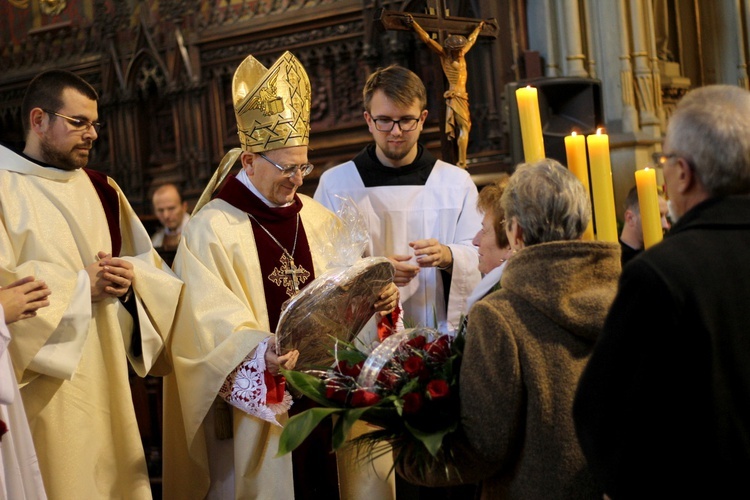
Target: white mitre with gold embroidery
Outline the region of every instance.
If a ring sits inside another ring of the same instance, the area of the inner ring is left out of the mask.
[[[234,106],[242,150],[255,153],[294,146],[307,145],[309,141],[311,92],[310,84],[306,71],[298,59],[287,50],[268,70],[252,56],[248,56],[240,65],[234,75],[232,87]]]
[[[234,105],[241,148],[234,148],[225,155],[192,211],[193,216],[212,198],[214,192],[222,183],[243,151],[256,153],[288,147],[308,145],[310,125],[311,87],[306,71],[297,58],[287,50],[268,70],[252,56],[248,56],[239,66],[234,75],[232,87]]]

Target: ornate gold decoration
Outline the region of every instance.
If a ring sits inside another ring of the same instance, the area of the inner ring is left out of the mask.
[[[278,286],[284,286],[289,297],[295,296],[299,291],[299,285],[307,280],[310,276],[310,272],[305,269],[301,266],[296,266],[293,259],[286,253],[281,256],[280,260],[281,266],[274,269],[272,273],[267,278]]]
[[[254,153],[294,146],[307,145],[309,141],[310,119],[311,89],[307,73],[298,59],[287,50],[268,70],[252,56],[248,56],[240,65],[234,75],[232,89],[240,142],[243,150]]]
[[[60,14],[66,7],[66,0],[40,0],[40,8],[42,13],[49,16],[54,16]]]
[[[10,5],[17,8],[22,9],[27,9],[29,6],[29,0],[9,0]]]
[[[300,216],[297,212],[296,221],[295,237],[291,253],[289,252],[269,230],[260,223],[256,217],[249,213],[248,215],[279,247],[283,252],[280,258],[281,266],[274,269],[272,273],[267,278],[278,286],[285,286],[288,297],[292,297],[299,292],[299,285],[304,282],[311,276],[310,272],[305,269],[301,266],[296,266],[294,260],[299,232]]]

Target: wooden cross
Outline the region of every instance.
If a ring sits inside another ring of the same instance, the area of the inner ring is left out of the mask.
[[[423,14],[381,9],[375,19],[376,26],[387,31],[412,31],[412,29],[406,22],[408,13],[422,28],[433,36],[442,46],[445,39],[450,35],[460,35],[467,36],[472,33],[482,20],[469,18],[450,16],[445,0],[426,0],[429,13]],[[443,159],[448,162],[455,163],[456,155],[455,149],[443,132],[441,136],[441,148]],[[478,36],[482,37],[496,39],[500,31],[496,19],[484,20],[485,24]],[[440,122],[445,123],[445,107],[440,106]],[[444,83],[444,91],[448,88]]]
[[[445,0],[426,0],[429,14],[409,13],[426,31],[436,34],[441,46],[447,35],[452,34],[468,36],[483,19],[478,19],[450,16]],[[389,31],[395,30],[400,31],[413,31],[405,22],[406,17],[405,12],[382,9],[375,19],[376,24]],[[488,37],[495,40],[500,32],[496,19],[485,20],[485,25],[480,33],[480,37]]]

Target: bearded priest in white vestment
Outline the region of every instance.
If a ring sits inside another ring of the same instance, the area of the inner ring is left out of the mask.
[[[481,217],[476,208],[478,194],[476,186],[465,170],[437,159],[417,141],[427,116],[425,87],[417,75],[403,67],[394,65],[378,70],[369,77],[363,90],[364,116],[375,142],[350,161],[325,171],[321,177],[314,198],[331,210],[338,211],[342,199],[349,197],[356,203],[367,222],[371,239],[365,255],[389,257],[396,269],[395,283],[400,287],[404,323],[408,326],[427,326],[454,332],[459,326],[461,317],[468,311],[466,300],[480,280],[477,251],[471,240],[481,228]]]
[[[313,167],[307,160],[311,89],[304,67],[287,51],[268,69],[250,55],[239,65],[233,80],[234,104],[242,149],[229,152],[201,197],[181,238],[173,268],[186,283],[170,351],[175,373],[165,379],[164,490],[165,499],[206,498],[227,499],[392,498],[394,484],[387,465],[378,476],[370,465],[358,469],[352,457],[337,461],[331,450],[331,435],[322,434],[306,455],[277,455],[280,435],[289,410],[297,411],[306,399],[292,401],[278,366],[292,368],[299,352],[276,355],[274,332],[284,303],[326,270],[331,237],[340,240],[343,226],[337,216],[307,196],[295,193]],[[385,313],[394,310],[399,292],[391,282],[381,294],[375,309]],[[222,182],[239,155],[243,169]],[[212,200],[212,192],[216,186],[223,186]]]
[[[22,107],[27,141],[22,155],[0,146],[0,283],[10,283],[30,274],[45,281],[52,293],[49,307],[39,310],[35,317],[9,325],[12,341],[9,348],[49,498],[130,499],[151,498],[151,489],[129,384],[128,361],[139,376],[146,376],[159,361],[172,325],[182,284],[154,251],[146,231],[114,180],[86,168],[93,141],[98,137],[97,93],[87,82],[67,71],[49,71],[39,75],[29,84]]]

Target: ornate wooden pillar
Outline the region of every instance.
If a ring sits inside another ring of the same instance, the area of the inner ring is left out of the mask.
[[[621,47],[620,66],[621,97],[623,108],[623,132],[634,132],[639,130],[638,115],[635,100],[635,94],[633,86],[633,73],[630,55],[630,39],[628,30],[621,29],[620,41]],[[629,0],[620,0],[618,3],[620,17],[624,22],[627,18],[627,11],[626,2]]]
[[[655,136],[660,136],[660,120],[658,119],[656,106],[657,94],[654,90],[654,76],[650,66],[649,47],[647,42],[646,30],[651,26],[643,20],[647,20],[642,0],[629,0],[632,37],[632,50],[631,55],[634,69],[635,87],[641,129]]]
[[[561,19],[564,19],[565,27],[564,32],[567,69],[566,76],[579,77],[589,77],[588,73],[585,68],[585,56],[583,52],[583,46],[581,37],[584,32],[581,28],[579,4],[578,0],[560,0],[560,7],[562,11]]]

